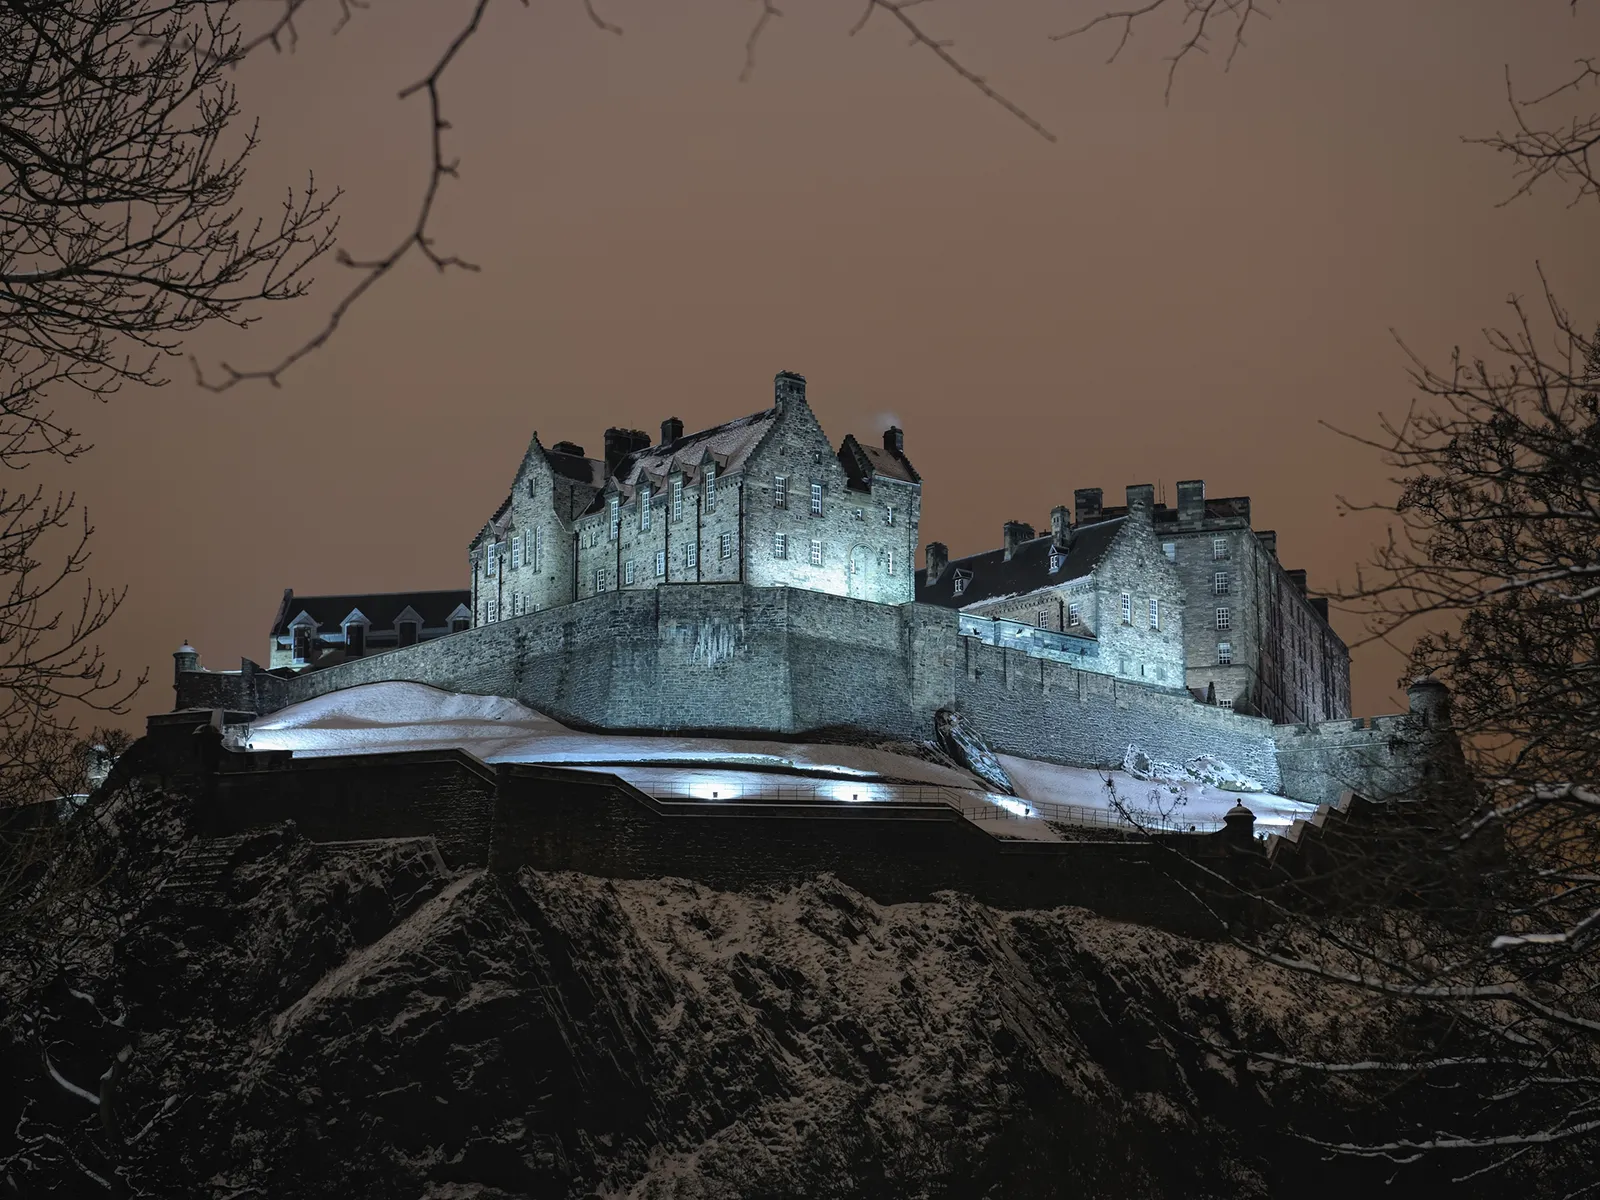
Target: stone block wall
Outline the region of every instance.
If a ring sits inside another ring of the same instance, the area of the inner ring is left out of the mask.
[[[958,710],[969,718],[997,751],[1072,765],[1120,767],[1129,744],[1136,744],[1158,759],[1182,762],[1202,754],[1213,755],[1274,791],[1281,785],[1276,746],[1270,722],[1195,703],[1186,693],[1163,692],[964,637],[956,685]]]

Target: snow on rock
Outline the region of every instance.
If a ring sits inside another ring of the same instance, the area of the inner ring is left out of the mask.
[[[957,713],[948,709],[938,709],[935,720],[936,734],[940,744],[947,752],[995,790],[1003,794],[1015,795],[1015,787],[995,753],[981,736]]]
[[[1153,781],[1181,781],[1194,780],[1227,790],[1238,792],[1265,792],[1264,785],[1237,771],[1221,760],[1211,755],[1201,755],[1181,765],[1154,759],[1135,744],[1130,744],[1124,756],[1123,769],[1135,778]]]

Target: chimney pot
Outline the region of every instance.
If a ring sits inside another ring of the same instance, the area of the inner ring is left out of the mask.
[[[1257,536],[1263,547],[1275,560],[1277,556],[1276,531],[1258,531]]]
[[[1127,485],[1126,492],[1126,502],[1130,515],[1137,509],[1152,513],[1154,506],[1154,486],[1150,484]]]
[[[883,446],[886,451],[895,455],[904,456],[904,437],[903,430],[896,426],[891,426],[883,432]]]

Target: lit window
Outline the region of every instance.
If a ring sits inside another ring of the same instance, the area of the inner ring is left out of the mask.
[[[1223,596],[1230,594],[1230,577],[1228,572],[1224,571],[1214,573],[1214,595]]]
[[[1231,710],[1234,704],[1234,700],[1231,697],[1226,699],[1219,699],[1218,704],[1219,708]]]
[[[773,556],[778,559],[787,559],[787,535],[783,532],[775,532],[773,544]]]
[[[1215,611],[1216,628],[1219,630],[1226,630],[1231,629],[1231,612],[1229,608],[1225,607],[1218,607]]]
[[[656,551],[655,562],[655,576],[659,578],[666,576],[666,552],[663,548]]]
[[[782,475],[776,475],[773,481],[773,496],[774,508],[787,508],[787,477]]]
[[[958,596],[964,593],[972,576],[970,571],[958,569],[953,574],[953,594]]]
[[[486,545],[485,558],[485,573],[487,577],[494,577],[497,572],[497,544],[492,541]]]
[[[495,622],[499,619],[498,606],[498,601],[494,597],[487,600],[487,621],[491,623]],[[355,633],[358,627],[352,627],[347,633],[347,641]]]
[[[719,549],[720,557],[724,559],[728,558],[732,556],[732,536],[731,532],[723,532],[720,536],[720,545]]]
[[[513,535],[511,546],[511,564],[514,569],[522,567],[522,534]]]
[[[714,464],[708,463],[704,470],[704,499],[703,506],[706,511],[714,511],[716,506],[716,468]]]
[[[634,584],[635,580],[635,564],[634,560],[630,559],[624,563],[624,584],[630,586]]]
[[[1036,615],[1036,627],[1043,629],[1047,622],[1047,609],[1038,609]]]
[[[823,563],[823,546],[821,540],[815,539],[810,540],[810,559],[811,565],[820,567]]]
[[[620,497],[613,496],[609,500],[609,527],[608,540],[616,541],[618,535],[620,516]]]
[[[1156,630],[1160,628],[1159,615],[1159,602],[1157,598],[1150,598],[1149,603],[1148,617],[1149,629]]]
[[[895,525],[896,520],[895,513],[895,509],[892,505],[885,508],[885,524],[891,526]]]
[[[1121,617],[1123,625],[1131,625],[1132,603],[1131,594],[1125,592],[1121,594]]]
[[[694,569],[697,565],[697,543],[693,542],[688,542],[685,547],[685,565],[686,569]]]
[[[1214,560],[1226,560],[1229,556],[1227,539],[1219,537],[1213,539],[1213,554]]]
[[[1061,559],[1059,551],[1053,548],[1049,554],[1049,564],[1048,568],[1050,573],[1054,573],[1059,570]]]
[[[597,566],[594,570],[593,591],[597,594],[604,590],[605,584],[605,571]]]
[[[672,482],[671,501],[671,519],[675,522],[681,518],[683,503],[683,483],[681,478],[674,478]]]
[[[1232,648],[1230,642],[1219,642],[1217,645],[1217,661],[1218,665],[1232,665]]]
[[[1080,623],[1080,602],[1076,601],[1072,601],[1068,603],[1067,618],[1067,625],[1070,627],[1077,627]]]
[[[639,504],[639,527],[641,531],[651,529],[652,505],[652,492],[649,483],[641,484],[638,494]]]
[[[813,482],[810,487],[810,511],[812,515],[822,515],[823,511],[822,501],[823,491],[821,483]]]
[[[886,553],[886,574],[891,576],[895,574],[896,567],[895,558],[895,553],[893,549],[889,549]]]
[[[1176,562],[1177,558],[1176,543],[1171,541],[1162,543],[1162,549],[1165,556],[1169,561]]]

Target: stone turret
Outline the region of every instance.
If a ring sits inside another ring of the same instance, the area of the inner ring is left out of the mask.
[[[174,653],[174,685],[175,693],[179,698],[178,703],[181,708],[182,686],[182,674],[189,672],[194,672],[200,669],[200,653],[186,640]]]
[[[1451,702],[1448,688],[1440,681],[1430,675],[1417,678],[1407,688],[1410,714],[1423,729],[1444,730],[1451,727]]]

